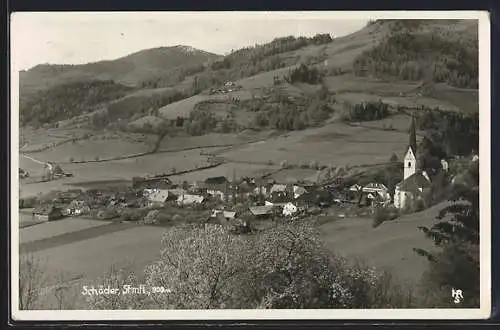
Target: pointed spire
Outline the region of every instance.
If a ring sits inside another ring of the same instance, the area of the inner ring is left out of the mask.
[[[416,131],[416,129],[415,117],[413,114],[412,117],[409,135],[409,147],[411,147],[414,154],[416,155],[417,151]]]

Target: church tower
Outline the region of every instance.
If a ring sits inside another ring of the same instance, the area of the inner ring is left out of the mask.
[[[406,153],[404,159],[404,180],[416,173],[417,167],[417,149],[415,119],[412,115],[409,138],[409,145]]]

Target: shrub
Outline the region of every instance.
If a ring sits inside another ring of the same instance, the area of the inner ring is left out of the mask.
[[[396,154],[394,152],[391,156],[389,161],[395,163],[393,162],[397,162],[398,160],[398,158]]]
[[[73,163],[74,162],[74,158],[72,157],[70,157],[69,160],[70,163]]]
[[[144,218],[144,224],[154,224],[158,221],[156,219],[159,213],[159,210],[151,210]]]

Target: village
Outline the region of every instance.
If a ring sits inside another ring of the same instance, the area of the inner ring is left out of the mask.
[[[126,186],[83,190],[75,189],[59,192],[55,196],[34,201],[20,200],[20,208],[34,207],[32,214],[33,223],[52,221],[72,217],[161,225],[168,225],[181,222],[212,223],[230,226],[239,232],[248,232],[256,229],[259,222],[276,223],[280,221],[293,221],[314,216],[332,216],[340,218],[352,216],[373,216],[378,213],[384,213],[387,221],[396,218],[399,214],[420,211],[432,204],[432,184],[429,175],[418,167],[415,122],[412,118],[410,129],[409,144],[402,164],[403,180],[397,184],[392,192],[387,186],[380,182],[372,182],[362,185],[356,179],[339,176],[323,182],[316,182],[301,180],[283,183],[264,177],[246,177],[230,180],[224,176],[209,177],[202,181],[173,183],[167,174],[133,178],[132,185]],[[57,165],[49,164],[52,175],[65,176],[64,172]],[[447,172],[449,167],[447,160],[441,160],[442,171]],[[28,177],[27,172],[22,171],[19,176]],[[472,161],[478,160],[476,155]]]

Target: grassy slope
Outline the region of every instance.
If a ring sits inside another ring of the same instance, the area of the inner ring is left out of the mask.
[[[333,251],[351,259],[359,259],[376,266],[392,270],[396,276],[404,280],[417,281],[426,269],[428,261],[414,252],[413,248],[432,249],[432,243],[416,226],[428,226],[434,224],[436,215],[445,204],[439,204],[422,212],[404,216],[396,220],[387,222],[376,228],[372,228],[372,219],[344,219],[322,225],[320,229],[327,246]]]

